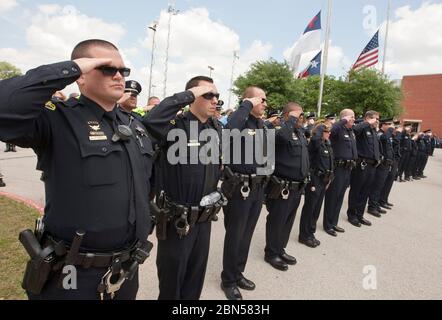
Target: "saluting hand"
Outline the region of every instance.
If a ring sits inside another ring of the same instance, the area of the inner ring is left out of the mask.
[[[252,103],[253,107],[254,107],[262,103],[263,103],[263,99],[260,97],[256,97],[252,98],[248,98],[244,99],[244,101],[248,101]]]
[[[188,90],[192,92],[195,98],[195,99],[202,96],[203,95],[207,93],[212,92],[213,88],[209,86],[198,86],[190,89]]]
[[[292,116],[299,119],[300,117],[303,112],[300,110],[294,110],[290,112],[289,111],[289,116]]]
[[[74,60],[73,60],[79,67],[83,75],[97,68],[98,67],[108,65],[112,63],[112,59],[98,58],[82,58]]]
[[[124,93],[123,95],[117,103],[121,105],[122,104],[129,100],[131,97],[131,93],[129,92]]]

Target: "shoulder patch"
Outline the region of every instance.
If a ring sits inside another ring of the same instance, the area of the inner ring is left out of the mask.
[[[45,104],[45,108],[51,111],[55,111],[56,110],[56,106],[53,102],[49,101]]]

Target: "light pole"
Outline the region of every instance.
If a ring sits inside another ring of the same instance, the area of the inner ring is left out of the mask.
[[[233,54],[233,58],[232,69],[231,78],[229,94],[228,104],[228,108],[232,107],[231,106],[231,99],[233,90],[234,72],[235,68],[236,60],[239,60],[239,56],[237,51],[234,51]]]
[[[151,89],[152,95],[153,96],[155,96],[155,89],[157,86],[153,84],[151,85],[152,91]]]
[[[168,28],[168,33],[166,51],[165,71],[164,78],[163,94],[163,98],[167,97],[166,96],[167,86],[168,66],[169,54],[170,42],[172,15],[177,15],[179,11],[175,9],[173,4],[169,4],[168,11],[169,15]]]
[[[212,73],[215,69],[211,66],[208,66],[209,70],[209,77],[211,78],[212,77]]]
[[[156,20],[151,27],[147,27],[153,31],[153,35],[152,46],[150,71],[149,82],[149,90],[148,97],[150,97],[151,96],[152,84],[153,67],[154,63],[154,57],[155,43],[155,39],[158,23]]]

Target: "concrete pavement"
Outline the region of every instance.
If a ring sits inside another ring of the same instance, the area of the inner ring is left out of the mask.
[[[357,228],[349,224],[346,219],[346,199],[341,211],[340,226],[346,229],[346,233],[333,238],[322,231],[322,223],[319,221],[317,237],[322,243],[320,247],[313,249],[297,243],[300,209],[299,209],[287,251],[298,259],[298,264],[292,267],[286,272],[277,271],[263,261],[263,252],[265,241],[265,219],[267,212],[263,209],[252,243],[247,267],[245,275],[256,282],[258,288],[253,292],[242,292],[245,299],[277,300],[282,299],[442,299],[442,158],[442,150],[436,150],[435,157],[430,158],[426,171],[427,179],[410,183],[396,183],[390,199],[395,205],[394,209],[380,219],[367,215],[373,226]],[[44,194],[43,185],[39,179],[40,173],[35,170],[36,158],[31,150],[18,149],[18,153],[3,153],[4,144],[0,143],[0,170],[5,176],[6,188],[0,188],[0,192],[8,192],[31,200],[39,204],[44,204]],[[210,256],[202,299],[224,299],[224,295],[219,288],[224,234],[222,214],[219,222],[213,224]],[[158,295],[158,282],[156,274],[155,249],[153,255],[141,269],[138,299],[156,299]],[[364,271],[368,272],[371,282],[376,278],[377,290],[364,290]]]

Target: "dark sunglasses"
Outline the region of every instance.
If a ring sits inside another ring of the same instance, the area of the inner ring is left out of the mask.
[[[96,69],[101,71],[104,76],[110,76],[114,77],[117,73],[118,72],[124,77],[129,77],[131,72],[131,69],[127,68],[117,68],[109,66],[101,66],[97,68]]]
[[[208,93],[207,93],[201,96],[203,97],[203,98],[207,100],[211,100],[216,97],[218,100],[220,96],[220,94],[218,93],[214,93],[210,92]]]

